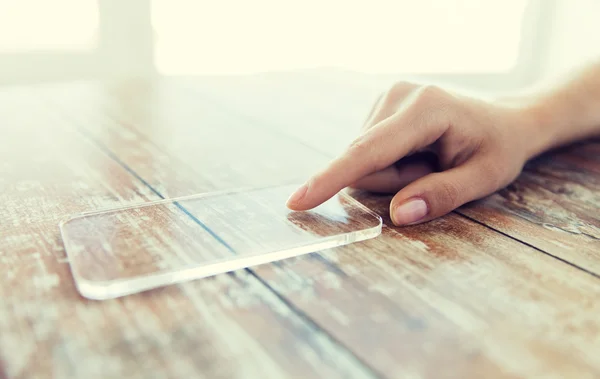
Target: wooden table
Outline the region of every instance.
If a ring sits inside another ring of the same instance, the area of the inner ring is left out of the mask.
[[[275,184],[310,175],[344,147],[355,134],[373,100],[372,91],[344,81],[311,74],[278,74],[239,78],[172,80],[133,80],[114,83],[80,83],[0,90],[0,339],[0,378],[471,378],[600,378],[600,143],[591,142],[566,148],[532,162],[513,186],[423,226],[391,228],[387,211],[390,198],[358,193],[355,197],[384,217],[384,233],[376,239],[249,269],[108,301],[85,300],[76,292],[56,223],[73,213],[233,187]]]

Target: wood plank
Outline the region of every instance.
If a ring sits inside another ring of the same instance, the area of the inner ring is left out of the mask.
[[[600,196],[600,145],[592,142],[577,145],[553,153],[529,163],[522,175],[510,186],[496,194],[463,207],[460,212],[515,238],[594,273],[600,277]]]
[[[285,133],[331,157],[344,150],[357,134],[377,95],[379,87],[369,87],[349,82],[339,82],[315,73],[298,72],[293,74],[278,73],[244,76],[240,78],[204,78],[177,82],[195,96],[228,112],[235,112],[255,126],[277,133]]]
[[[340,341],[354,348],[355,354],[385,373],[401,372],[419,377],[596,377],[600,372],[594,357],[598,355],[599,340],[597,317],[600,284],[593,278],[571,267],[455,215],[450,215],[427,225],[402,229],[387,228],[382,237],[348,249],[339,249],[322,254],[323,261],[286,260],[276,271],[261,267],[257,271],[269,284],[328,330]],[[362,200],[370,207],[382,213],[387,209],[387,202],[369,197]],[[288,285],[289,277],[298,278],[295,286]]]
[[[441,378],[446,377],[566,377],[591,378],[600,375],[600,364],[595,357],[600,353],[600,323],[597,318],[600,305],[600,282],[593,276],[457,215],[449,216],[425,225],[401,229],[387,228],[379,239],[259,267],[253,270],[299,312],[317,323],[385,377]],[[191,147],[196,140],[201,144],[207,128],[223,130],[222,140],[212,135],[213,143],[225,148],[237,134],[251,128],[250,122],[207,113],[203,102],[185,92],[171,91],[168,100],[174,107],[144,100],[142,85],[125,97],[111,88],[92,87],[77,94],[78,99],[86,99],[87,107],[68,107],[70,100],[56,99],[75,122],[149,183],[159,183],[160,189],[172,196],[189,192],[193,189],[234,186],[256,180],[252,176],[288,178],[288,157],[313,159],[303,145],[280,140],[286,152],[276,164],[267,167],[267,151],[261,148],[265,129],[252,129],[260,138],[248,141],[250,166],[255,165],[262,169],[245,172],[235,168],[236,156],[219,156],[227,163],[220,167],[219,180],[210,177],[212,163]],[[360,200],[386,217],[389,198],[357,195]],[[95,126],[105,113],[111,115],[114,125]],[[168,165],[153,157],[161,153],[170,157]],[[155,159],[151,170],[138,163]],[[128,100],[127,110],[117,105]],[[176,135],[187,136],[173,144]],[[219,116],[228,121],[215,123]]]
[[[164,85],[159,82],[144,82],[135,81],[122,84],[72,87],[68,85],[62,93],[60,87],[46,95],[49,104],[61,102],[66,107],[64,118],[71,121],[115,151],[129,150],[132,143],[138,144],[152,154],[136,156],[134,151],[129,156],[138,173],[155,172],[148,183],[164,195],[170,197],[188,195],[216,188],[230,188],[232,183],[239,187],[276,185],[300,181],[319,167],[323,158],[311,147],[284,133],[276,134],[264,129],[251,127],[245,120],[222,111],[212,103],[183,92],[178,86]],[[186,177],[173,170],[163,174],[154,170],[158,167],[188,165],[199,175],[204,175],[206,183],[186,188],[190,183]],[[184,192],[173,193],[161,185],[184,180]],[[293,151],[312,152],[301,156],[293,155]],[[135,130],[134,125],[142,127],[143,137]],[[70,106],[79,100],[77,113]],[[170,154],[176,150],[181,154]]]
[[[155,199],[159,197],[152,189],[126,170],[89,139],[83,137],[54,110],[42,105],[35,91],[27,89],[0,91],[0,122],[3,128],[0,143],[0,266],[3,277],[0,287],[0,359],[2,376],[13,378],[71,377],[92,378],[120,377],[137,378],[191,377],[212,378],[352,377],[373,378],[373,373],[308,320],[296,314],[275,294],[249,272],[243,271],[111,301],[100,302],[84,300],[75,290],[58,230],[58,222],[70,214]]]

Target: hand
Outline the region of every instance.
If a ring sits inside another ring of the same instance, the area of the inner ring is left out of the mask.
[[[409,83],[398,83],[381,96],[368,118],[361,134],[344,153],[295,192],[288,201],[288,208],[295,210],[308,210],[327,200],[346,187],[382,192],[396,193],[390,205],[391,220],[398,226],[425,222],[441,216],[468,202],[488,195],[509,184],[519,175],[525,162],[531,157],[535,139],[533,120],[525,108],[484,101],[452,93],[434,86],[421,86]],[[434,153],[437,157],[438,168],[429,160],[417,158],[424,152]]]

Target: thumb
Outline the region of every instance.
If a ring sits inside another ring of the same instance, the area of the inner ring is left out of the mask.
[[[425,222],[444,215],[466,203],[488,195],[497,190],[501,179],[495,174],[499,172],[492,165],[488,165],[477,162],[469,161],[462,165],[446,171],[433,173],[425,176],[408,185],[395,195],[390,206],[391,219],[395,225],[407,225]]]

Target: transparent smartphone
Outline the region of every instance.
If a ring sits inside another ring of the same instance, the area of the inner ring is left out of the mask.
[[[313,252],[375,237],[381,233],[382,221],[380,217],[346,194],[341,193],[317,208],[304,212],[293,212],[285,207],[286,198],[296,187],[290,186],[217,192],[150,202],[121,208],[75,215],[59,225],[75,282],[80,294],[91,299],[108,299],[135,293],[171,284],[205,277]]]

